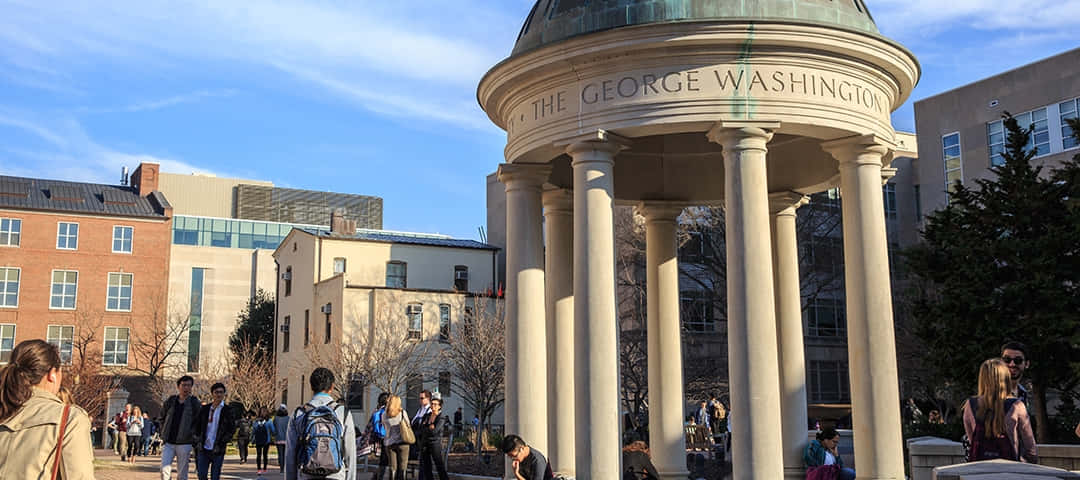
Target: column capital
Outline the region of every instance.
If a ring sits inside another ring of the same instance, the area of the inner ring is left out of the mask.
[[[552,213],[569,215],[573,215],[573,194],[571,190],[560,188],[545,188],[542,195],[542,200],[545,216]]]
[[[860,165],[873,164],[883,166],[885,157],[895,147],[891,142],[875,134],[848,137],[824,142],[820,145],[823,150],[833,156],[841,165],[850,164]]]
[[[602,129],[601,129],[581,135],[560,139],[555,142],[555,146],[565,148],[566,153],[574,157],[576,153],[586,151],[600,151],[614,154],[624,149],[629,148],[632,144],[632,140]]]
[[[528,189],[540,189],[547,181],[553,168],[548,164],[510,163],[500,164],[497,170],[497,176],[500,182],[504,183],[508,192],[513,190],[525,188]]]
[[[772,139],[774,131],[780,127],[780,121],[752,121],[748,120],[736,121],[726,121],[722,120],[715,123],[711,129],[706,134],[709,141],[723,145],[725,150],[733,149],[765,149],[765,145]]]
[[[896,176],[898,169],[891,167],[883,167],[882,170],[882,182],[883,186],[888,183],[889,180]]]
[[[769,193],[769,200],[770,214],[775,215],[796,215],[795,211],[800,207],[809,203],[809,197],[801,193],[790,191]]]
[[[653,200],[640,202],[636,207],[636,211],[646,218],[646,222],[664,222],[675,223],[687,204],[681,202]]]

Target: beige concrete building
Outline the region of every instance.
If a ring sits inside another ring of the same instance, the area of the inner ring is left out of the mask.
[[[479,83],[478,100],[493,122],[507,131],[506,161],[497,172],[506,189],[507,428],[549,454],[554,469],[582,478],[605,479],[621,476],[613,211],[615,203],[636,204],[646,219],[650,432],[653,461],[664,478],[686,478],[683,438],[679,282],[675,234],[676,216],[688,205],[723,204],[726,219],[728,343],[732,410],[735,414],[732,460],[735,479],[803,478],[801,451],[806,441],[806,402],[802,318],[800,314],[795,212],[808,195],[840,187],[843,220],[848,352],[856,461],[861,478],[898,479],[904,478],[883,184],[896,173],[890,166],[898,149],[889,114],[906,100],[921,72],[909,51],[880,35],[862,1],[769,0],[691,3],[651,0],[612,3],[539,0],[527,18],[511,56],[491,69]],[[553,427],[551,420],[567,413],[570,404],[578,421]],[[574,376],[555,367],[572,357]],[[548,344],[562,346],[553,356]]]
[[[358,229],[355,233],[322,232],[309,229],[293,229],[273,254],[278,264],[277,360],[279,377],[284,386],[283,401],[293,407],[311,396],[306,377],[316,365],[334,368],[334,361],[327,354],[403,354],[400,362],[410,371],[387,374],[351,385],[347,396],[350,408],[364,419],[372,410],[379,388],[360,388],[363,384],[392,382],[396,394],[406,395],[406,408],[413,414],[417,408],[417,395],[422,388],[441,392],[448,415],[461,405],[470,419],[473,412],[454,388],[450,367],[439,356],[467,316],[494,288],[495,248],[477,241],[452,239],[446,236]]]
[[[1001,119],[1006,110],[1016,116],[1021,126],[1035,125],[1030,148],[1038,148],[1033,163],[1045,166],[1054,165],[1076,154],[1078,146],[1064,118],[1077,118],[1080,111],[1080,47],[919,101],[914,104],[920,159],[917,163],[917,178],[920,219],[927,214],[946,205],[949,186],[958,179],[971,188],[975,180],[992,176],[991,166],[1000,161],[1006,138]]]

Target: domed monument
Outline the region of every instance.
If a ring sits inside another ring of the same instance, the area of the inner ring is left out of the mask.
[[[584,479],[620,479],[620,423],[613,215],[614,204],[634,204],[646,218],[650,443],[655,464],[665,479],[686,478],[676,228],[676,219],[685,206],[713,204],[724,206],[727,237],[728,330],[734,476],[738,479],[804,478],[801,454],[808,435],[795,213],[808,194],[841,187],[854,450],[859,479],[904,479],[899,404],[882,185],[895,171],[889,167],[896,145],[890,114],[908,98],[921,73],[913,54],[880,34],[863,0],[539,0],[526,19],[511,56],[493,67],[480,82],[477,99],[492,121],[507,132],[505,162],[498,171],[507,193],[507,392],[506,427],[548,454],[555,470]]]

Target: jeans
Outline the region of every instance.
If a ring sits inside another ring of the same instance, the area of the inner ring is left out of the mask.
[[[854,469],[848,468],[845,467],[841,469],[838,476],[838,480],[856,480],[856,473]]]
[[[142,445],[142,435],[127,435],[127,457],[131,458],[137,455]]]
[[[178,445],[165,443],[162,450],[161,465],[161,480],[171,480],[171,475],[173,458],[176,457],[177,469],[177,480],[188,480],[188,475],[190,454],[194,446],[188,444]]]
[[[276,443],[278,461],[279,471],[280,473],[284,473],[285,462],[284,457],[286,445],[282,443]]]
[[[148,456],[150,453],[150,445],[152,442],[151,435],[143,435],[142,437],[141,456]]]
[[[390,480],[405,480],[405,474],[408,463],[409,453],[409,445],[402,443],[387,447],[388,455],[388,470],[390,474]]]
[[[256,444],[255,448],[256,452],[256,457],[257,469],[264,470],[268,468],[268,456],[270,444],[266,444],[262,445]]]
[[[249,451],[248,447],[249,443],[249,437],[237,437],[237,445],[239,457],[241,463],[246,463]]]
[[[219,480],[221,475],[222,466],[223,466],[224,455],[215,455],[212,451],[200,447],[197,454],[197,472],[199,480]],[[209,469],[209,478],[208,474]]]

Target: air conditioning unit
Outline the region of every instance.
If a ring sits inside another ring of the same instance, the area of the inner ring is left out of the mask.
[[[325,314],[331,314],[332,312],[332,303],[328,303],[320,307],[320,311]]]
[[[455,280],[468,280],[468,271],[466,270],[460,270],[455,272]]]
[[[285,272],[281,274],[281,278],[286,281],[291,280],[291,272]]]

